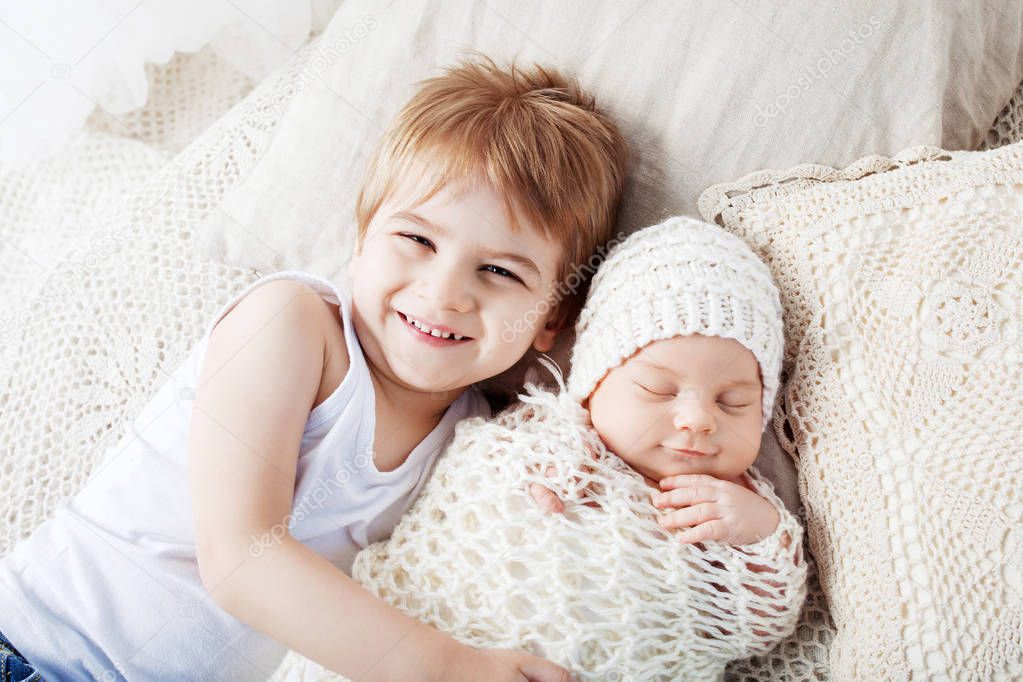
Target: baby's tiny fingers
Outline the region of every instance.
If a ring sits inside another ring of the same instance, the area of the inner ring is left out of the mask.
[[[716,506],[708,503],[704,503],[680,509],[674,509],[659,515],[658,522],[661,527],[668,529],[683,527],[698,526],[707,522],[719,519],[719,512]]]
[[[702,503],[718,501],[717,488],[703,485],[690,485],[682,487],[666,490],[651,495],[652,504],[656,507],[682,507]]]
[[[557,513],[563,511],[564,507],[563,503],[553,491],[537,483],[530,484],[530,493],[534,500],[548,512]]]
[[[653,506],[659,508],[681,508],[689,505],[688,496],[685,490],[672,490],[664,492],[651,494],[650,500]]]
[[[720,480],[708,474],[679,474],[662,478],[659,483],[661,490],[667,490],[681,487],[700,486],[712,488],[720,484]]]
[[[723,536],[721,523],[721,519],[715,519],[680,532],[676,533],[676,538],[685,543],[694,543],[720,539]]]

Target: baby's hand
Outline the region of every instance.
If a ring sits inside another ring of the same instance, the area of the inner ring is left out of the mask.
[[[561,498],[552,490],[538,483],[531,483],[529,489],[530,495],[540,506],[550,513],[561,513],[565,510],[565,505]],[[545,476],[553,475],[554,469],[553,465],[549,465],[545,470]],[[585,491],[581,489],[577,492],[576,497],[581,500],[585,495]],[[588,502],[586,506],[597,506],[594,502]],[[580,479],[576,475],[575,479],[578,484]]]
[[[550,513],[562,513],[565,508],[564,501],[558,496],[556,492],[545,486],[538,483],[531,483],[529,487],[529,491],[532,498],[544,509]],[[544,470],[544,476],[553,476],[556,472],[554,465],[548,465]],[[581,500],[585,497],[585,489],[579,489],[577,493],[577,498]],[[589,453],[594,459],[598,456],[589,449]],[[580,480],[580,476],[574,476],[577,486]],[[595,502],[588,502],[586,506],[597,506]],[[585,464],[584,468],[588,469]]]
[[[554,491],[537,483],[532,483],[529,488],[530,494],[534,500],[543,508],[550,513],[560,513],[564,511],[564,503]],[[545,471],[545,475],[549,475],[551,466]]]
[[[676,535],[681,541],[690,543],[714,540],[731,545],[744,545],[759,541],[773,533],[780,522],[780,516],[772,504],[752,490],[744,486],[705,474],[683,474],[664,478],[660,481],[661,493],[653,493],[652,502],[655,507],[668,510],[657,518],[661,527],[669,530],[682,527],[689,528]]]

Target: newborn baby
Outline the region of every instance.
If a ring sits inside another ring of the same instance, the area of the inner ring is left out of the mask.
[[[728,661],[768,651],[793,631],[805,594],[806,567],[802,555],[802,529],[753,465],[777,392],[783,342],[780,300],[767,268],[739,239],[714,226],[686,218],[676,218],[634,233],[611,252],[595,277],[577,327],[567,388],[550,362],[559,390],[555,393],[527,384],[522,402],[489,421],[478,418],[462,422],[422,493],[387,541],[371,545],[356,557],[352,575],[375,594],[472,646],[524,648],[567,667],[582,680],[720,679]]]

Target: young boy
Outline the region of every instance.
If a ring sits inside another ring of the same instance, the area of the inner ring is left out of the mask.
[[[259,279],[223,307],[185,361],[148,404],[81,491],[0,563],[0,656],[16,661],[23,676],[39,673],[49,680],[266,680],[290,648],[332,670],[358,680],[565,680],[565,670],[522,652],[472,649],[407,616],[364,590],[348,576],[356,551],[386,537],[416,496],[459,419],[491,413],[475,382],[497,375],[518,361],[530,346],[546,352],[580,307],[579,296],[552,304],[554,286],[610,236],[625,174],[626,148],[619,132],[574,82],[544,68],[502,70],[485,58],[467,62],[423,83],[379,148],[357,202],[358,238],[347,291],[311,274],[287,270]]]

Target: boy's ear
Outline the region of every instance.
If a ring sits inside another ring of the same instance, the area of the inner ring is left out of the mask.
[[[556,319],[549,319],[534,339],[533,346],[538,352],[547,353],[551,351],[558,335],[561,331],[561,325]]]

